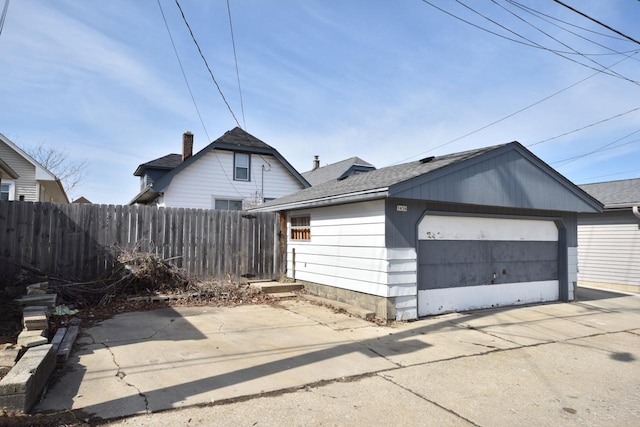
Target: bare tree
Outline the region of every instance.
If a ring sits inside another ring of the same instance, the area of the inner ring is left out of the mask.
[[[86,158],[78,161],[71,160],[67,151],[42,144],[32,147],[27,147],[25,150],[28,154],[58,178],[62,183],[66,193],[70,195],[73,190],[86,178],[89,164]]]

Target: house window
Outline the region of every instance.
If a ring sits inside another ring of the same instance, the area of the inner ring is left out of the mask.
[[[291,240],[311,240],[310,219],[310,215],[305,216],[291,217]]]
[[[223,199],[214,199],[214,209],[223,210],[242,210],[243,206],[243,200]]]
[[[1,184],[0,185],[0,200],[5,201],[11,200],[15,200],[15,191],[14,182],[10,181],[3,180]]]
[[[244,153],[234,153],[234,180],[241,181],[250,181],[250,154]]]

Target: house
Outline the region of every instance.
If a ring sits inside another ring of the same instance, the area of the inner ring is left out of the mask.
[[[578,216],[579,284],[635,292],[640,292],[640,178],[630,179],[580,185],[582,189],[604,204],[604,212],[600,214],[583,213]]]
[[[324,183],[331,180],[342,179],[352,175],[368,172],[375,169],[375,166],[357,157],[353,157],[335,163],[320,167],[319,155],[314,157],[312,170],[302,173],[302,175],[312,186]]]
[[[266,201],[287,195],[308,187],[310,185],[277,150],[238,127],[229,131],[193,156],[193,135],[190,131],[183,134],[183,154],[170,154],[140,165],[133,174],[140,177],[141,190],[128,204],[154,204],[159,206],[212,209],[239,210],[259,205]]]
[[[0,133],[0,200],[69,203],[69,200],[60,180],[52,173],[35,160],[5,136]]]
[[[404,320],[447,312],[560,300],[574,300],[577,277],[577,214],[602,212],[602,205],[538,158],[516,141],[506,144],[435,157],[388,167],[314,186],[255,208],[256,211],[279,211],[287,238],[287,276],[303,282],[308,292],[367,308],[382,318]]]
[[[82,196],[78,198],[72,201],[73,204],[91,204],[93,203],[83,196]]]

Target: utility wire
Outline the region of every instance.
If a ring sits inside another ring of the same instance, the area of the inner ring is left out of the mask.
[[[181,71],[193,103],[201,124],[207,138],[208,143],[212,142],[205,125],[188,80],[176,47],[162,7],[160,1],[161,0],[157,0],[172,46],[177,60],[179,64]],[[236,193],[242,197],[244,196],[235,186],[233,182],[227,174],[218,155],[215,152],[214,155],[220,166],[220,168],[230,185]]]
[[[568,5],[561,1],[557,0],[552,0],[555,2],[576,13],[592,21],[625,38],[635,43],[640,45],[640,41],[637,40],[625,34],[606,24],[605,24],[598,20]]]
[[[516,5],[521,8],[527,9],[535,13],[546,17],[552,20],[557,21],[570,26],[595,34],[605,37],[611,38],[616,40],[627,41],[624,39],[610,34],[606,34],[583,27],[544,13],[536,10],[515,0],[505,0],[512,4]]]
[[[569,158],[568,158],[550,163],[551,164],[555,164],[565,162],[557,167],[563,167],[570,163],[580,159],[604,150],[616,143],[630,136],[640,132],[640,129],[632,132],[624,136],[613,141],[587,153]],[[620,146],[626,145],[627,144],[621,144]],[[618,146],[610,148],[615,148],[620,147]],[[637,140],[630,142],[636,142]]]
[[[589,30],[555,18],[513,0],[505,0],[506,2],[519,9],[545,22],[588,42],[599,46],[612,52],[613,53],[587,54],[582,55],[594,56],[615,55],[624,55],[635,54],[639,52],[637,49],[621,52],[611,48],[603,44],[579,34],[552,21],[555,20],[571,26],[603,36],[611,37],[617,40],[621,40],[626,41],[626,40],[613,36],[607,35]],[[639,61],[636,57],[632,59]]]
[[[598,71],[570,85],[547,96],[512,113],[481,127],[432,148],[394,163],[392,165],[398,164],[428,153],[432,151],[463,139],[508,119],[537,105],[570,89],[602,73]],[[628,59],[626,56],[608,67],[610,68]],[[544,141],[533,144],[542,143]]]
[[[551,52],[570,61],[591,69],[598,71],[608,69],[608,68],[594,60],[588,58],[583,54],[578,52],[574,49],[554,38],[554,40],[572,50],[574,54],[579,55],[603,68],[596,68],[566,56],[564,55],[567,54],[556,50],[550,49],[510,29],[476,10],[459,0],[454,0],[459,4],[476,14],[511,33],[529,42],[534,46]],[[640,82],[634,80],[626,77],[614,71],[610,73],[604,73],[612,76],[621,78],[635,84],[640,86]],[[532,25],[523,19],[509,11],[511,13],[528,24]],[[547,34],[543,32],[546,35],[553,38]]]
[[[4,25],[8,9],[9,3],[10,0],[5,0],[5,3],[3,9],[2,14],[0,18],[0,35],[1,35]]]
[[[175,2],[180,11],[184,22],[188,29],[192,39],[197,48],[198,51],[215,85],[227,108],[231,114],[235,122],[239,128],[242,128],[236,116],[231,108],[220,87],[199,45],[188,22],[180,4],[178,0],[175,0]]]
[[[230,6],[230,2],[231,1],[227,0],[227,5],[229,21],[230,30],[233,49],[235,64],[237,80],[240,100],[241,110],[244,128],[246,129],[246,123],[243,102],[242,92],[241,88],[239,72],[235,41]]]
[[[556,136],[532,143],[527,145],[527,147],[531,147],[537,145],[571,134],[597,125],[611,120],[625,115],[640,110],[640,107],[637,107],[622,113],[618,114],[588,125],[561,134]]]
[[[595,64],[601,67],[604,67],[604,65],[598,62],[593,59],[589,58],[584,54],[580,52],[546,32],[531,23],[514,12],[508,9],[500,4],[498,4],[496,0],[490,0],[495,4],[510,14],[531,27],[560,44],[575,52],[577,54],[581,56]],[[630,79],[617,72],[612,71],[615,75],[619,77],[629,81],[640,85],[640,83]]]
[[[636,170],[631,170],[623,171],[615,173],[602,175],[579,179],[580,180],[574,180],[574,183],[578,183],[575,181],[580,181],[583,183],[589,183],[588,181],[595,179],[607,177],[632,173],[640,173],[640,169],[634,169]]]
[[[187,87],[192,101],[208,141],[212,141],[208,133],[201,114],[196,102],[190,85],[187,78],[182,62],[180,58],[167,22],[160,0],[156,0],[160,9],[173,49]]]

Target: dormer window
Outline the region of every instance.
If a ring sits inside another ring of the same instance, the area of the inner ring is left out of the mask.
[[[234,153],[234,180],[241,181],[250,181],[250,154],[244,153]]]

